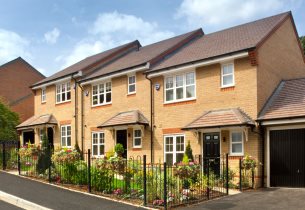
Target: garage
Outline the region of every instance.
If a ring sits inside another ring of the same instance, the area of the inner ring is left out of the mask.
[[[270,187],[305,187],[305,131],[304,127],[299,129],[272,130],[269,131],[270,145]]]

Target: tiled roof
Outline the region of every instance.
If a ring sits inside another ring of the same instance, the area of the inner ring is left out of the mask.
[[[119,113],[105,122],[99,126],[98,127],[100,128],[117,126],[126,125],[139,124],[144,125],[148,125],[149,123],[149,122],[141,112],[137,110],[133,110],[135,111],[131,111],[123,112]]]
[[[39,125],[48,124],[57,124],[57,120],[55,118],[52,114],[45,114],[47,115],[34,116],[28,119],[22,123],[20,125],[16,126],[17,130],[21,130],[26,128],[35,126]]]
[[[149,71],[155,71],[185,64],[218,56],[240,51],[250,49],[255,47],[275,28],[290,15],[290,12],[286,12],[281,14],[259,20],[234,27],[228,29],[205,35],[186,46],[171,56],[167,59],[155,66]]]
[[[146,46],[140,47],[138,51],[134,51],[126,55],[106,66],[86,77],[82,80],[87,80],[108,74],[114,72],[144,65],[148,62],[150,62],[158,57],[163,58],[159,56],[166,56],[171,50],[173,51],[177,48],[181,47],[180,45],[186,44],[186,42],[193,38],[204,35],[201,29],[196,30],[192,31],[175,37],[151,44]]]
[[[269,99],[262,110],[259,115],[258,120],[266,120],[286,118],[301,117],[305,116],[305,78],[300,78],[302,79],[297,79],[282,81],[277,88],[273,94]]]
[[[123,50],[124,52],[124,48],[127,51],[133,48],[137,48],[140,47],[140,43],[136,40],[136,41],[131,42],[114,48],[86,58],[62,70],[56,73],[51,76],[44,79],[34,84],[33,86],[35,86],[66,76],[70,75],[77,72],[85,69],[91,65],[93,65],[98,62],[103,61],[107,62],[118,53]]]
[[[237,108],[233,108],[231,109],[213,110],[205,112],[204,114],[189,124],[184,127],[183,129],[191,129],[210,128],[223,127],[232,126],[251,125],[255,124],[253,120],[244,112],[241,109]]]

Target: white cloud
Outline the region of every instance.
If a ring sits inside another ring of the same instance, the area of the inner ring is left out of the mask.
[[[20,56],[26,59],[27,59],[31,58],[31,54],[27,51],[29,45],[29,41],[18,34],[12,31],[4,30],[5,29],[0,29],[0,64],[2,64],[16,58]]]
[[[215,1],[207,0],[183,0],[175,16],[177,19],[182,18],[186,18],[187,23],[189,28],[199,27],[208,28],[209,30],[213,30],[226,27],[245,22],[258,18],[269,16],[280,12],[287,11],[299,6],[301,4],[301,0],[269,0],[265,1],[249,0],[219,0]]]
[[[64,61],[64,67],[68,66],[90,55],[95,54],[108,49],[137,39],[141,42],[142,45],[146,45],[155,42],[174,36],[173,32],[166,30],[162,30],[156,22],[149,22],[142,19],[142,18],[131,15],[123,14],[113,11],[115,12],[99,14],[97,18],[89,28],[87,37],[82,40],[76,44],[71,53],[67,56],[62,56],[57,57],[56,61]]]
[[[44,40],[49,44],[55,44],[60,35],[60,30],[56,28],[52,29],[54,30],[49,31],[44,34]]]

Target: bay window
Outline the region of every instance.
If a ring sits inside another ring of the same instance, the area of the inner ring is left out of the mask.
[[[184,135],[168,135],[170,136],[165,136],[164,145],[164,156],[165,160],[168,165],[172,165],[175,163],[181,162],[183,160],[183,156],[185,151],[185,139]]]
[[[111,82],[106,82],[104,83],[92,86],[92,106],[96,106],[103,105],[111,103],[112,98],[111,94],[112,94],[112,86]]]
[[[195,72],[190,72],[188,73],[166,77],[165,80],[165,102],[171,102],[187,100],[196,98],[195,97]]]

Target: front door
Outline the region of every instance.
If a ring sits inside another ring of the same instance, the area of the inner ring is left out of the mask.
[[[203,135],[203,145],[204,162],[206,165],[208,161],[209,163],[209,167],[214,173],[219,175],[220,173],[220,134],[218,133],[207,133]]]
[[[48,144],[52,147],[50,148],[54,149],[54,140],[53,133],[53,129],[49,127],[47,130]]]
[[[116,133],[116,141],[117,145],[118,143],[122,144],[124,148],[124,152],[123,157],[126,158],[127,158],[127,130],[117,130]]]
[[[35,143],[35,136],[34,131],[25,131],[27,132],[23,132],[23,143],[24,145],[28,143],[33,144]]]

